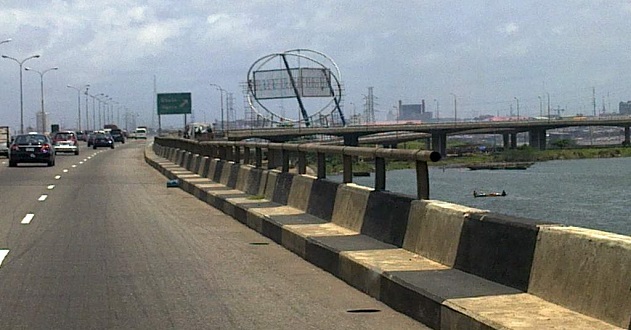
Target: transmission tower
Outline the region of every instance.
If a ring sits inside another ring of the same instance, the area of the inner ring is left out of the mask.
[[[373,92],[373,87],[368,87],[368,94],[365,98],[365,103],[364,112],[365,122],[368,124],[374,124],[375,122],[375,107],[374,109],[375,104],[374,100],[375,98]]]
[[[226,95],[226,113],[227,129],[235,128],[236,122],[236,112],[234,108],[234,98],[233,93],[229,92]]]

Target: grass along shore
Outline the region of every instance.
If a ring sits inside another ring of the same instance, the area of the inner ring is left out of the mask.
[[[553,160],[586,159],[591,158],[602,158],[631,157],[631,147],[618,146],[618,147],[588,147],[541,150],[536,150],[527,146],[521,146],[521,147],[497,153],[470,153],[458,155],[449,155],[438,162],[428,163],[429,166],[452,167],[461,167],[471,164],[502,162],[539,162]],[[374,172],[374,164],[372,160],[365,160],[359,159],[354,162],[353,167],[353,172]],[[332,174],[338,174],[342,172],[343,168],[341,158],[333,158],[327,160],[327,173]],[[387,161],[386,166],[387,170],[408,169],[414,168],[414,163],[405,161]],[[413,149],[409,144],[405,149]]]

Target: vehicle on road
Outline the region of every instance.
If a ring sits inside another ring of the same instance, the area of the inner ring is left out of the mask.
[[[123,133],[121,129],[115,128],[110,131],[110,134],[115,142],[120,142],[124,144],[125,142],[125,138]]]
[[[146,139],[147,137],[147,129],[144,127],[137,127],[135,130],[135,138],[138,139]]]
[[[99,147],[108,147],[112,149],[116,148],[114,147],[114,141],[111,135],[107,133],[96,133],[94,136],[94,141],[93,139],[92,145],[93,149],[97,149]]]
[[[49,166],[55,166],[55,147],[48,135],[37,133],[33,133],[31,134],[25,134],[17,135],[10,147],[9,160],[9,167],[14,167],[21,163],[45,163]]]
[[[79,155],[79,150],[78,139],[76,133],[72,131],[60,131],[53,134],[53,138],[52,138],[55,148],[55,153],[74,153],[75,155]]]
[[[10,130],[8,126],[0,126],[0,155],[6,156],[7,157],[9,156],[10,138]]]

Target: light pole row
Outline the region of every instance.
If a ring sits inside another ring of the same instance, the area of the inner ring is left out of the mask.
[[[21,60],[6,55],[2,55],[1,57],[7,59],[15,61],[19,65],[20,93],[20,134],[24,134],[24,118],[23,95],[23,75],[22,73],[23,69],[23,65],[26,61],[40,57],[40,55],[33,55],[25,58]],[[8,39],[2,42],[3,44],[12,40]],[[43,79],[43,73],[42,75],[42,81]],[[43,87],[43,82],[42,85]],[[42,103],[43,105],[43,100]]]
[[[217,84],[211,83],[210,86],[214,86],[215,87],[220,91],[221,97],[221,121],[220,123],[221,133],[223,137],[225,135],[224,126],[224,112],[223,101],[224,97],[223,95],[225,91],[221,86]]]

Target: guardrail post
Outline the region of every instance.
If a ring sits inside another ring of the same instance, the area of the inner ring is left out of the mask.
[[[307,162],[306,153],[304,152],[299,152],[298,155],[298,174],[306,174]]]
[[[374,187],[376,191],[381,191],[385,190],[386,186],[386,164],[385,159],[380,157],[376,157],[375,160],[375,187]]]
[[[416,160],[416,167],[417,189],[417,198],[420,199],[425,199],[425,200],[429,199],[429,180],[428,167],[427,162]]]
[[[320,179],[325,179],[326,177],[326,157],[325,153],[318,152],[317,155],[317,178]]]
[[[250,163],[250,148],[248,147],[244,147],[243,159],[243,163],[246,165],[249,165]]]
[[[255,166],[256,168],[260,168],[262,167],[262,163],[263,153],[261,148],[260,147],[256,147],[255,150]]]
[[[223,146],[219,146],[219,158],[222,160],[226,160],[227,152],[227,148],[229,147]]]
[[[343,183],[352,183],[353,172],[352,165],[352,161],[353,157],[350,155],[344,155],[342,156],[343,160]]]
[[[234,149],[234,162],[238,164],[239,163],[241,162],[241,148],[239,146],[235,146]]]
[[[282,159],[282,172],[284,173],[289,172],[290,154],[291,153],[287,150],[280,150]]]

